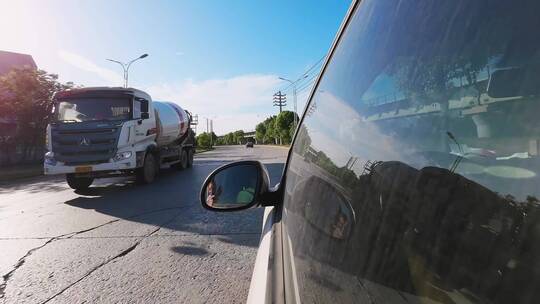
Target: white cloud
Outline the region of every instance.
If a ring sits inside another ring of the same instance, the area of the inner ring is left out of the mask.
[[[177,103],[185,109],[199,115],[199,131],[206,130],[206,117],[214,120],[214,130],[217,134],[221,134],[240,129],[248,131],[254,130],[256,124],[262,121],[269,116],[277,113],[276,109],[272,105],[272,96],[282,82],[276,75],[258,74],[247,74],[224,79],[213,79],[198,81],[188,79],[183,81],[152,85],[141,88],[151,95],[154,100],[170,101]],[[106,81],[105,85],[121,85],[123,80],[120,75],[112,70],[99,66],[90,60],[80,55],[62,49],[58,55],[66,62],[80,70],[88,72],[97,78]],[[92,81],[92,84],[98,84],[102,81]]]
[[[63,50],[60,50],[59,53],[60,58],[69,64],[81,70],[95,74],[97,76],[111,85],[121,85],[123,82],[123,77],[118,73],[114,71],[97,65],[90,60],[78,54]]]
[[[253,75],[243,75],[225,79],[214,79],[199,81],[187,80],[172,84],[160,84],[147,87],[146,91],[156,100],[165,100],[177,103],[187,110],[199,115],[199,130],[206,130],[205,118],[211,118],[214,122],[214,130],[217,134],[221,134],[239,129],[248,130],[253,130],[256,124],[275,112],[272,106],[272,95],[281,82],[276,75],[251,74]]]

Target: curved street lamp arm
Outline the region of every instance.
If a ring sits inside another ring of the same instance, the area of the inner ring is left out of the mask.
[[[130,68],[131,64],[140,59],[142,58],[137,58],[135,59],[134,59],[128,62],[126,66],[126,70],[129,71],[129,66]]]
[[[292,84],[294,84],[294,82],[288,79],[281,77],[277,77],[281,80],[286,81]]]
[[[106,59],[106,60],[120,64],[124,69],[125,66],[126,65],[122,62],[111,59]]]
[[[124,63],[116,60],[110,59],[107,58],[106,60],[116,63],[120,64],[122,66],[124,73],[124,87],[126,87],[127,89],[128,83],[128,75],[131,64],[140,59],[142,59],[148,56],[148,54],[144,54],[140,56],[139,57],[132,60],[127,63]]]

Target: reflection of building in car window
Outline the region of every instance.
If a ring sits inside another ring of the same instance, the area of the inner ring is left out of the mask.
[[[538,68],[517,68],[497,69],[492,67],[483,69],[486,76],[476,82],[453,80],[452,85],[445,94],[399,95],[401,99],[393,99],[386,102],[375,102],[371,99],[362,110],[365,123],[375,125],[382,133],[391,135],[401,150],[416,153],[408,162],[421,164],[427,162],[464,175],[488,187],[496,185],[501,191],[511,193],[513,188],[540,182],[536,173],[540,171],[539,151],[540,121],[536,117],[540,110],[538,89],[533,89],[529,83],[535,76],[530,73]],[[538,187],[532,187],[524,195],[530,194],[540,195]],[[514,77],[512,83],[505,82],[510,76]],[[516,79],[522,79],[521,85],[516,84]],[[393,79],[388,74],[385,79]],[[501,181],[507,178],[507,184]]]

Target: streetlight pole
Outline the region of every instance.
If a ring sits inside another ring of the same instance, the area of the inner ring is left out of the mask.
[[[126,63],[121,62],[116,60],[108,59],[107,60],[118,64],[122,66],[123,70],[124,86],[126,88],[128,87],[128,83],[129,69],[132,63],[133,63],[138,60],[145,58],[149,55],[145,53],[138,57]]]
[[[297,108],[297,82],[308,77],[308,75],[303,75],[303,76],[294,81],[287,79],[288,78],[279,77],[281,80],[289,82],[293,87],[293,94],[294,114],[294,123],[295,129],[297,126],[297,122],[298,124],[297,117],[298,119]]]

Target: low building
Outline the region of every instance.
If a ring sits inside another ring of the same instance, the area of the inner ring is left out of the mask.
[[[11,70],[15,68],[28,68],[37,69],[37,66],[31,55],[10,52],[6,51],[0,51],[0,76],[7,74]]]

